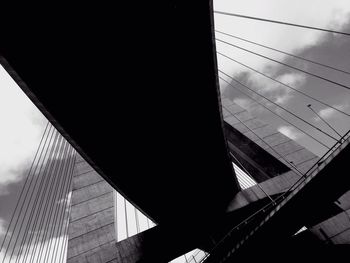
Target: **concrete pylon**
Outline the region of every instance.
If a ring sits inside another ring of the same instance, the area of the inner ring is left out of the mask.
[[[94,170],[79,154],[76,159],[72,182],[71,211],[69,221],[67,259],[67,263],[75,263],[92,262],[97,263],[116,262],[116,253],[115,245],[116,241],[115,228],[115,216],[114,189],[98,174]]]
[[[78,155],[75,165],[72,184],[71,214],[69,220],[68,242],[67,263],[75,263],[92,262],[96,263],[119,262],[134,262],[133,258],[137,253],[140,246],[137,242],[143,240],[144,234],[129,238],[117,244],[115,229],[115,208],[114,189],[99,175],[93,169],[83,158]],[[275,191],[279,192],[283,190],[300,177],[290,170],[292,164],[286,163],[283,159],[291,161],[302,172],[306,171],[318,158],[312,153],[258,118],[232,101],[226,98],[222,99],[224,120],[237,132],[249,141],[249,147],[245,146],[242,140],[233,145],[231,150],[238,149],[248,160],[251,147],[259,147],[263,153],[262,159],[269,155],[269,167],[281,163],[287,167],[285,172],[281,169],[265,178],[254,178],[269,194],[273,195]],[[259,199],[265,198],[258,187],[254,186],[237,194],[228,210],[232,211]],[[261,171],[264,167],[259,165],[256,158],[251,157],[251,167]],[[267,145],[244,126],[248,126],[270,144]],[[147,234],[153,238],[153,232],[157,234],[157,228]],[[251,196],[250,201],[246,200],[241,196]],[[156,237],[153,242],[157,243]],[[268,169],[262,173],[267,173]]]
[[[256,171],[255,176],[258,176],[258,183],[286,172],[281,169],[276,169],[273,173],[267,167],[271,168],[282,165],[286,166],[290,169],[298,169],[301,173],[305,172],[320,158],[304,147],[300,145],[292,139],[284,135],[271,125],[261,120],[256,112],[262,111],[260,105],[252,104],[246,109],[235,103],[235,101],[226,97],[222,97],[222,106],[223,118],[226,124],[233,128],[236,134],[239,133],[242,138],[231,138],[227,136],[229,147],[231,151],[236,152],[243,157],[245,164],[254,171]],[[260,148],[265,151],[262,152],[264,156],[258,156],[256,149]],[[262,159],[259,166],[258,158]],[[269,174],[264,179],[264,175]]]

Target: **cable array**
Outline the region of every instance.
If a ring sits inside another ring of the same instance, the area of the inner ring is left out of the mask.
[[[328,149],[329,147],[325,144],[304,130],[304,129],[300,128],[291,122],[286,119],[276,112],[267,107],[266,105],[259,101],[255,99],[250,95],[248,93],[244,92],[232,85],[232,84],[221,77],[218,77],[225,82],[230,86],[236,90],[242,93],[262,106],[267,110],[280,118],[287,123],[291,125],[298,130],[304,134],[311,138],[317,142],[321,145]],[[246,85],[234,78],[230,76],[224,72],[220,70],[219,71],[219,72],[228,77],[242,86],[246,88],[255,94],[256,94],[264,99],[269,102],[282,109],[284,109],[285,108],[273,102],[261,94],[250,88]],[[326,133],[317,127],[315,127],[315,129],[322,132],[322,133]],[[303,122],[305,122],[302,118],[298,117],[296,118],[300,119],[299,118],[303,120]],[[312,123],[310,126],[313,127]],[[330,137],[330,138],[334,139],[331,137]]]
[[[64,251],[66,251],[68,222],[68,218],[70,207],[70,195],[73,169],[76,154],[74,149],[69,144],[49,122],[47,124],[21,190],[14,210],[0,248],[2,258],[0,258],[2,263],[7,262],[23,263],[24,262],[64,262],[65,258]]]
[[[297,126],[297,120],[314,129],[336,142],[341,134],[325,120],[315,111],[308,106],[310,108],[305,107],[305,112],[310,109],[337,135],[336,138],[306,118],[307,115],[302,113],[296,114],[294,111],[287,108],[273,99],[269,98],[260,92],[250,87],[219,69],[219,72],[238,84],[242,87],[249,89],[248,93],[241,90],[233,86],[232,83],[220,77],[219,78],[237,90],[255,101],[269,111],[291,125],[304,134],[316,141],[325,148],[329,148],[324,142],[309,133],[305,127]],[[337,112],[350,118],[350,114],[337,106],[331,105],[323,99],[318,98],[300,89],[294,87],[269,75],[230,56],[217,50],[217,54],[246,68],[251,71],[264,77],[299,94],[303,97],[309,99]],[[223,39],[217,35],[215,39],[216,41],[270,61],[271,61],[295,71],[301,72],[306,75],[345,89],[349,90],[350,86],[328,78],[289,64],[254,51]],[[234,39],[255,45],[302,61],[308,63],[343,74],[350,75],[349,71],[339,68],[294,54],[289,53],[278,48],[276,48],[239,36],[216,29],[215,32],[229,38]],[[286,22],[234,13],[219,11],[214,11],[215,14],[229,16],[244,19],[254,20],[258,22],[266,22],[312,30],[314,30],[346,36],[350,36],[350,33],[306,25]],[[273,105],[292,117],[287,119],[270,108]],[[253,97],[251,93],[263,98],[264,104]]]
[[[284,66],[292,69],[296,71],[299,71],[303,73],[313,77],[343,88],[350,90],[350,87],[346,85],[329,79],[311,72],[293,66],[277,60],[261,54],[247,49],[220,39],[215,39],[218,41],[236,48],[252,54],[263,58],[274,62]]]
[[[219,30],[215,30],[215,32],[237,39],[252,44],[280,53],[303,61],[316,65],[342,73],[349,75],[350,75],[350,72],[345,70],[341,69],[331,66],[309,59],[293,54],[283,51],[279,49],[275,48],[253,41],[224,32]]]
[[[329,33],[339,34],[347,36],[350,36],[350,33],[344,32],[328,29],[323,28],[304,25],[282,21],[275,20],[262,18],[234,13],[219,11],[215,10],[214,13],[223,15],[235,17],[248,19],[255,20],[263,22],[266,22],[279,24],[287,26],[297,27],[301,28],[314,30],[321,31]]]

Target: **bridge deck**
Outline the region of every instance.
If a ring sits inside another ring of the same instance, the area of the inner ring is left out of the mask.
[[[224,212],[227,204],[238,190],[227,151],[227,147],[222,128],[223,124],[219,97],[212,17],[211,1],[187,2],[173,0],[155,4],[147,3],[129,4],[125,2],[110,6],[100,3],[63,6],[44,11],[40,8],[35,10],[27,9],[22,13],[15,7],[6,11],[10,18],[5,24],[7,30],[3,30],[0,51],[3,57],[2,63],[24,91],[55,126],[108,182],[122,193],[135,205],[157,222],[175,222],[179,226],[190,220],[197,225],[200,218],[208,218],[208,222]],[[16,24],[10,22],[19,17],[25,22]]]
[[[270,212],[268,208],[264,211],[259,212],[245,223],[244,221],[220,242],[204,262],[225,262],[225,260],[237,260],[242,259],[246,260],[253,259],[258,253],[261,260],[271,260],[274,254],[277,258],[279,247],[284,249],[280,251],[286,251],[285,247],[292,235],[298,231],[301,227],[310,225],[321,221],[327,208],[327,204],[331,204],[346,192],[350,187],[350,179],[346,173],[347,161],[350,157],[350,138],[348,133],[346,140],[340,146],[334,147],[334,150],[318,163],[306,178],[293,188],[289,194]],[[271,253],[265,253],[272,247],[275,252]]]

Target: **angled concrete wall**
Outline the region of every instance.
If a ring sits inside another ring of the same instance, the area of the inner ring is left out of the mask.
[[[137,252],[137,245],[131,241],[135,239],[130,238],[120,243],[116,244],[115,232],[115,207],[112,187],[92,169],[90,165],[79,156],[76,161],[73,177],[72,206],[69,227],[68,256],[67,262],[71,263],[94,262],[100,263],[125,261],[132,262],[137,255],[140,256]],[[271,127],[228,99],[223,99],[222,103],[224,107],[223,112],[225,121],[247,138],[287,166],[291,166],[288,162],[293,161],[299,170],[305,171],[318,159],[315,155]],[[300,176],[290,170],[277,176],[271,178],[260,183],[259,185],[264,191],[270,195],[281,193],[291,186]],[[228,211],[233,211],[248,205],[253,202],[266,198],[265,193],[256,185],[243,191],[239,192],[229,206]],[[251,132],[251,131],[244,126],[246,125],[262,138],[267,141],[268,145]],[[132,251],[133,255],[129,255],[124,251]],[[288,160],[287,164],[280,156]],[[239,148],[240,144],[235,146]]]
[[[71,211],[69,222],[67,263],[78,263],[89,262],[100,263],[113,262],[116,257],[115,240],[114,214],[115,210],[113,192],[113,188],[100,176],[96,173],[88,163],[78,156],[76,160],[73,176]]]
[[[225,121],[238,131],[262,148],[287,166],[292,167],[289,162],[293,162],[296,167],[302,172],[306,171],[317,161],[318,157],[291,139],[284,135],[268,124],[261,120],[254,114],[241,107],[231,100],[225,97],[222,97],[223,116]]]
[[[342,212],[325,220],[322,222],[308,229],[321,240],[328,244],[342,245],[343,244],[350,244],[350,191],[347,192],[334,203],[342,210]]]
[[[266,198],[266,193],[271,196],[284,192],[302,176],[292,170],[293,166],[288,162],[292,162],[302,174],[307,171],[312,165],[316,163],[319,157],[309,151],[294,141],[278,131],[270,125],[259,119],[257,115],[241,107],[231,100],[222,96],[222,104],[224,121],[230,125],[239,132],[262,149],[270,154],[274,158],[290,168],[290,170],[277,175],[270,175],[272,177],[256,185],[241,191],[237,194],[228,207],[228,213],[244,207],[252,203],[260,200]],[[244,150],[244,146],[236,145],[237,148]]]

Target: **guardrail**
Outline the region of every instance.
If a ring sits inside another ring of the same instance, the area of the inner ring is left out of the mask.
[[[229,238],[231,238],[233,233],[237,232],[243,228],[247,228],[249,226],[253,226],[257,225],[252,231],[242,239],[236,241],[236,246],[232,250],[227,253],[226,257],[228,257],[236,250],[258,229],[275,213],[293,196],[306,184],[336,156],[343,149],[350,143],[349,136],[350,138],[350,129],[346,134],[329,149],[306,173],[300,178],[285,192],[276,198],[268,204],[244,220],[234,227],[214,246],[212,250],[203,257],[199,262],[199,263],[203,262],[219,250],[220,246],[224,242]]]

